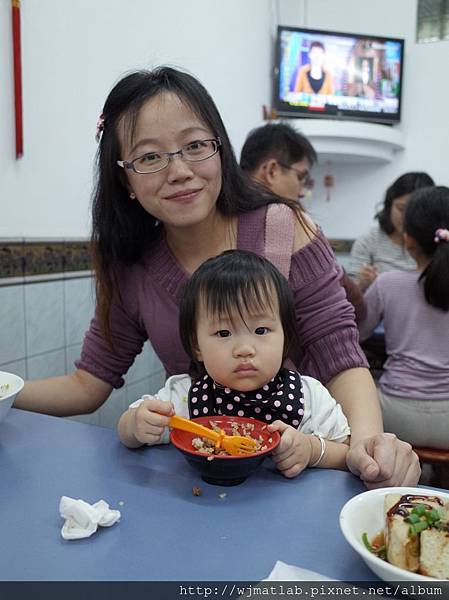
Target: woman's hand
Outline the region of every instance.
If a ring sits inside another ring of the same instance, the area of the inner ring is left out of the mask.
[[[285,477],[292,478],[296,476],[308,467],[313,453],[311,437],[300,432],[291,426],[279,420],[277,420],[268,426],[268,431],[278,431],[281,435],[281,440],[279,445],[273,452],[272,457],[278,469]]]
[[[152,445],[160,443],[163,433],[169,422],[169,417],[174,414],[174,408],[172,402],[163,401],[153,396],[149,396],[137,409],[134,409],[134,422],[133,433],[136,439],[143,444]]]
[[[401,441],[393,433],[381,433],[374,436],[360,440],[351,446],[347,454],[346,461],[349,470],[360,478],[369,489],[394,486],[413,486],[417,485],[421,472],[419,460],[409,443]]]
[[[360,289],[364,291],[371,285],[378,275],[378,271],[376,267],[372,265],[364,265],[359,271],[357,275],[357,283]]]

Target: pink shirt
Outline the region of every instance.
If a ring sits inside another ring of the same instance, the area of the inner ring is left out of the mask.
[[[417,399],[449,399],[449,314],[428,304],[425,299],[422,282],[418,281],[420,272],[390,271],[379,275],[365,293],[367,316],[360,327],[361,339],[368,338],[383,318],[385,334],[385,344],[388,358],[384,365],[380,383],[381,388],[386,394]]]
[[[93,318],[85,337],[80,360],[74,364],[117,388],[123,385],[123,376],[141,350],[144,342],[149,339],[169,376],[188,372],[189,360],[182,347],[178,331],[179,298],[183,286],[189,277],[170,252],[162,235],[156,245],[137,263],[131,266],[122,266],[116,270],[118,283],[111,314],[111,330],[116,349],[112,351],[102,337],[97,318]],[[358,342],[358,332],[354,319],[354,312],[339,281],[340,273],[333,252],[324,236],[319,231],[315,238],[292,256],[289,284],[294,295],[297,320],[297,330],[301,346],[299,354],[291,357],[298,370],[303,374],[315,377],[325,384],[336,374],[350,368],[367,366],[367,362]],[[239,214],[237,247],[263,255],[266,206],[247,213]]]

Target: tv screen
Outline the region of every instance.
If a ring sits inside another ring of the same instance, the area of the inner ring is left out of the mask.
[[[278,26],[275,73],[274,106],[280,116],[291,117],[311,116],[316,117],[348,118],[393,124],[400,121],[404,43],[402,39]]]

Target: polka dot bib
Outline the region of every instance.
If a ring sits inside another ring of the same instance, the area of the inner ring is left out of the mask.
[[[188,401],[189,413],[191,418],[202,416],[226,415],[248,417],[268,422],[272,422],[278,419],[297,428],[301,422],[304,412],[304,408],[301,379],[299,373],[287,369],[281,368],[277,375],[261,388],[244,393],[218,384],[207,374],[193,383],[189,391]]]

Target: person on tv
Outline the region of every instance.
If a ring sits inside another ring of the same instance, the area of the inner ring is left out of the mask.
[[[351,94],[352,95],[363,98],[374,99],[376,95],[375,84],[373,77],[373,63],[371,58],[362,57],[360,61],[360,66],[359,66],[357,79],[354,90],[350,90]]]
[[[326,60],[325,48],[322,42],[318,41],[313,41],[310,45],[308,54],[310,63],[301,67],[298,72],[296,79],[294,90],[296,92],[301,92],[311,94],[334,95],[334,88],[332,75],[328,69],[324,68],[325,58]]]

